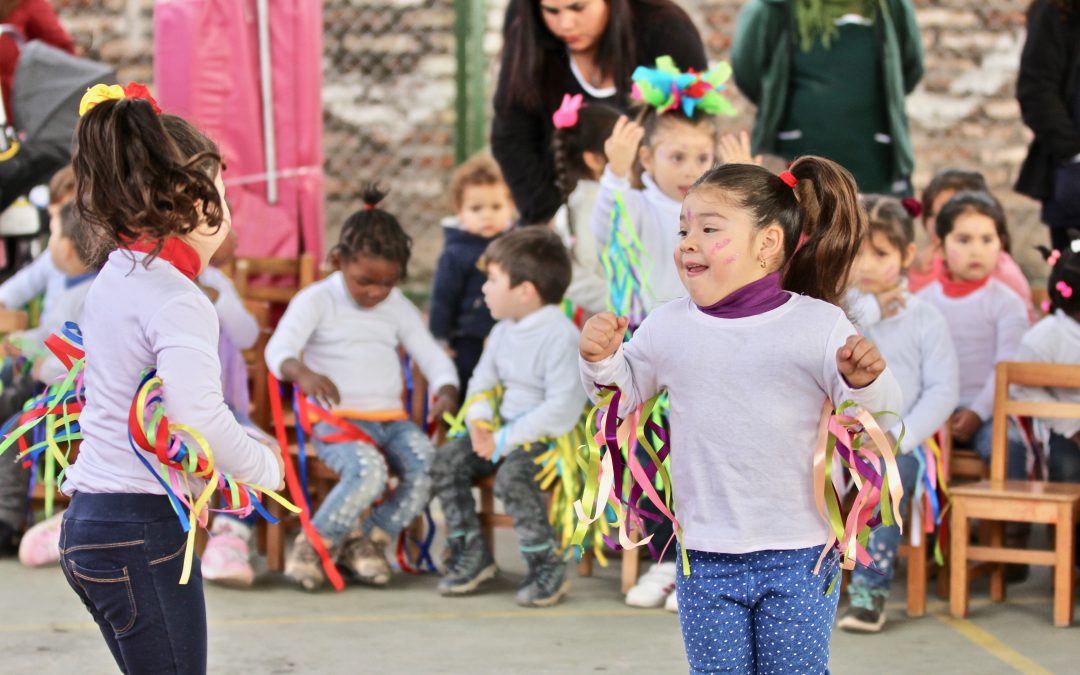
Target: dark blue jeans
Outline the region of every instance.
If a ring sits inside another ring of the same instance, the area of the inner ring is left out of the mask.
[[[67,580],[96,621],[122,673],[205,674],[207,667],[207,627],[200,566],[196,559],[188,584],[179,584],[187,539],[167,498],[163,495],[76,493],[64,515],[60,541],[61,566]]]

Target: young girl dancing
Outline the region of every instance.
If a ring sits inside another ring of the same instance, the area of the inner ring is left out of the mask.
[[[626,318],[607,313],[591,318],[580,339],[582,378],[593,397],[596,383],[617,385],[623,393],[618,414],[624,415],[666,387],[671,401],[671,464],[675,510],[682,529],[681,546],[688,551],[691,574],[676,578],[680,621],[691,672],[826,673],[830,638],[838,594],[825,595],[829,580],[813,573],[830,533],[814,505],[814,453],[824,402],[853,401],[868,411],[899,410],[901,392],[875,345],[857,333],[837,305],[866,228],[853,177],[832,161],[804,156],[779,177],[760,167],[733,163],[710,170],[691,186],[682,208],[674,264],[689,296],[655,308],[625,345]]]
[[[179,584],[187,539],[157,473],[155,457],[134,449],[129,437],[129,411],[144,368],[154,365],[164,383],[164,400],[170,420],[201,432],[213,452],[217,468],[242,481],[273,488],[282,482],[283,468],[276,450],[248,437],[223,402],[217,347],[218,322],[213,306],[194,281],[230,230],[230,219],[217,155],[182,157],[162,127],[155,104],[147,97],[125,97],[122,88],[98,85],[83,98],[73,163],[78,182],[77,207],[85,229],[114,248],[86,297],[82,333],[86,354],[85,387],[90,392],[80,419],[83,439],[77,461],[69,468],[63,490],[73,497],[64,517],[60,545],[64,575],[96,621],[119,667],[125,672],[206,672],[207,628],[201,578],[196,564],[187,584]],[[128,86],[129,95],[138,95],[139,87]]]
[[[313,426],[318,457],[341,476],[311,520],[333,556],[362,583],[380,586],[389,582],[391,571],[384,554],[385,546],[427,506],[430,489],[429,466],[435,449],[427,435],[409,420],[402,404],[403,379],[399,348],[403,348],[416,362],[435,393],[430,417],[437,419],[456,408],[458,400],[457,369],[424,324],[419,311],[396,286],[405,277],[412,241],[392,214],[376,207],[385,194],[371,185],[362,195],[366,208],[351,215],[343,225],[339,241],[330,254],[336,272],[294,296],[266,348],[265,362],[277,378],[299,384],[302,390],[380,446],[358,440],[322,441],[342,431],[323,421]],[[308,591],[318,589],[326,580],[318,553],[301,531],[286,561],[285,574]],[[377,506],[361,525],[358,517],[385,492],[390,467],[400,479],[392,494]]]

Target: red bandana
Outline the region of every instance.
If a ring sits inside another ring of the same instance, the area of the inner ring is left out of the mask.
[[[989,274],[981,279],[974,281],[958,281],[954,279],[949,271],[942,265],[942,269],[938,277],[945,295],[951,298],[962,298],[985,286],[990,279],[992,275]]]
[[[166,239],[157,257],[170,263],[190,280],[194,281],[200,270],[202,264],[199,254],[192,246],[176,237],[171,237]],[[133,251],[149,253],[155,249],[158,242],[154,240],[143,239],[126,245],[123,247]]]

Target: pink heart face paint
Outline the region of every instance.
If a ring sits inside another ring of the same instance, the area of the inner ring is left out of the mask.
[[[727,247],[731,242],[731,238],[725,238],[720,241],[713,244],[710,250],[710,254],[714,256],[720,251]]]
[[[724,258],[721,262],[725,265],[730,265],[738,261],[739,257],[737,253]]]

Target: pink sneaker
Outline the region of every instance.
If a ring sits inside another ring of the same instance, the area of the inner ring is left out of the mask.
[[[47,566],[58,563],[60,558],[59,545],[63,513],[61,510],[50,518],[31,527],[22,538],[19,549],[19,559],[23,565],[31,568]]]
[[[245,539],[230,533],[212,535],[202,555],[201,564],[202,576],[208,581],[226,586],[243,587],[250,587],[254,580],[254,571],[250,561],[249,547]]]

